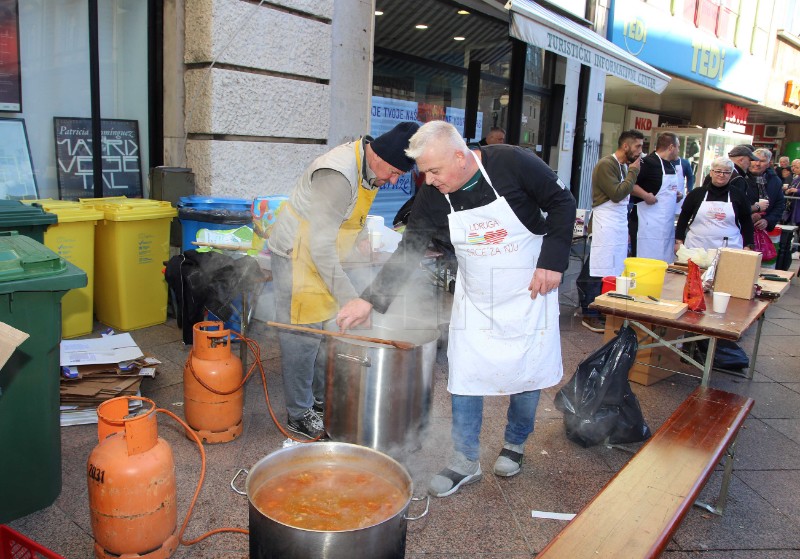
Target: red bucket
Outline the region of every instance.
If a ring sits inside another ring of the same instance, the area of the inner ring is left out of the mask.
[[[616,290],[616,276],[607,276],[602,278],[602,287],[601,294]]]

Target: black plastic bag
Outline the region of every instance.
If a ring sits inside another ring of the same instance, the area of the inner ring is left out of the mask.
[[[746,353],[737,343],[722,339],[718,339],[714,356],[713,368],[729,370],[737,370],[749,367],[749,359]],[[696,359],[704,363],[708,345],[708,340],[700,340],[696,342]]]
[[[640,442],[649,438],[651,434],[642,414],[638,401],[629,384],[628,374],[635,359],[638,343],[635,331],[627,326],[621,329],[618,335],[579,364],[573,377],[556,395],[555,402],[556,408],[563,412],[567,438],[585,447],[603,443],[618,444]]]

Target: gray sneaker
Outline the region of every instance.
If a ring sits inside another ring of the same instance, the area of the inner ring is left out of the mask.
[[[315,413],[313,409],[306,409],[304,415],[299,419],[295,419],[289,418],[287,424],[288,430],[292,432],[310,439],[315,439],[324,435],[324,426],[322,421],[319,416]]]
[[[520,472],[523,456],[524,444],[516,445],[506,442],[503,447],[494,465],[493,470],[496,476],[506,477],[510,477],[515,475]]]
[[[431,479],[428,490],[430,494],[436,497],[446,497],[456,492],[461,486],[480,481],[482,474],[479,461],[471,461],[459,452],[455,452],[447,467],[441,471]]]

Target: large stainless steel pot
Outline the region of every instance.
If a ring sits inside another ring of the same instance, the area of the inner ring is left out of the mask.
[[[246,482],[246,492],[249,502],[249,523],[250,559],[399,559],[404,557],[407,526],[407,521],[419,519],[427,513],[427,507],[420,516],[410,518],[406,515],[412,496],[412,480],[404,467],[389,456],[363,446],[332,442],[302,444],[282,449],[272,453],[258,461],[249,471]],[[253,497],[261,486],[271,478],[297,468],[306,469],[310,467],[344,466],[363,469],[379,475],[400,489],[406,500],[401,511],[374,526],[348,531],[315,531],[285,525],[267,516],[254,506]]]
[[[433,366],[435,362],[439,329],[408,319],[388,317],[393,326],[377,326],[365,331],[359,330],[352,333],[371,337],[415,343],[414,349],[398,349],[391,346],[340,338],[329,339],[328,361],[326,377],[325,426],[331,440],[364,445],[397,457],[419,448],[421,435],[428,422],[433,390]]]

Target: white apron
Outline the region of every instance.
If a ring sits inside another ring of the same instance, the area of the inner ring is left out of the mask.
[[[496,200],[485,206],[457,212],[452,207],[448,217],[450,234],[458,262],[458,267],[448,342],[449,392],[461,395],[489,395],[512,394],[549,387],[558,383],[562,376],[562,366],[559,327],[558,290],[532,300],[528,290],[540,252],[543,237],[533,234],[522,224],[506,201],[495,192]],[[486,181],[494,188],[479,158],[473,154]]]
[[[677,174],[668,175],[665,171],[663,160],[659,157],[662,168],[662,182],[657,195],[657,202],[649,206],[643,201],[637,204],[638,225],[636,257],[656,259],[672,263],[675,257],[674,248],[674,224],[678,185]]]
[[[734,208],[728,193],[727,201],[711,202],[707,200],[708,196],[707,192],[687,232],[684,244],[687,248],[717,249],[722,247],[724,238],[728,238],[728,248],[743,249],[743,241],[740,230],[736,225]]]
[[[624,263],[628,250],[628,229],[627,218],[629,195],[617,203],[609,200],[594,208],[592,212],[592,238],[590,256],[590,275],[595,277],[618,276],[623,272]],[[620,167],[620,182],[624,181],[627,168]]]
[[[675,173],[678,178],[678,185],[677,192],[683,193],[680,200],[676,202],[675,213],[676,218],[680,213],[682,208],[683,202],[688,194],[685,190],[685,177],[682,164],[679,158],[676,165],[673,161],[673,168],[675,169]]]

